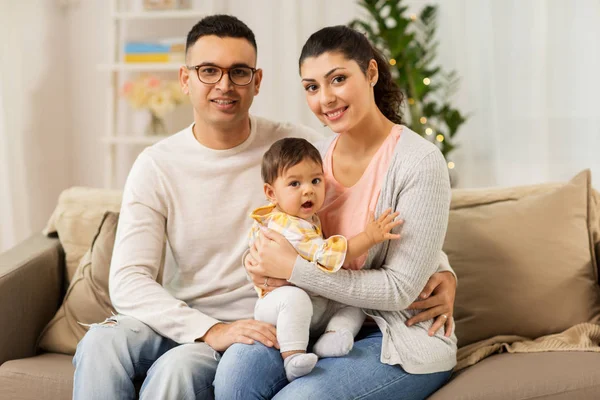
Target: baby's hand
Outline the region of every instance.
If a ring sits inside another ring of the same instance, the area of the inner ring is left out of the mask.
[[[391,213],[392,209],[390,208],[385,211],[379,218],[375,220],[373,211],[370,213],[370,217],[366,227],[365,232],[371,240],[373,245],[388,240],[401,238],[399,234],[390,233],[393,228],[403,224],[404,220],[394,220],[399,214],[399,212]]]

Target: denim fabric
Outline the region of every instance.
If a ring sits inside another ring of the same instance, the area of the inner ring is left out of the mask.
[[[143,380],[143,384],[140,393],[140,399],[214,399],[212,385],[220,354],[204,343],[185,344],[181,345],[158,334],[149,327],[138,320],[128,316],[115,316],[100,324],[94,324],[78,345],[73,362],[75,367],[73,399],[104,399],[108,400],[136,398],[136,390],[133,382]]]
[[[354,347],[349,355],[341,358],[327,358],[319,360],[316,367],[311,373],[288,384],[279,351],[259,344],[249,345],[235,344],[226,351],[221,360],[215,378],[215,398],[225,400],[246,399],[268,399],[273,398],[277,400],[302,399],[425,399],[443,385],[451,375],[451,371],[419,375],[406,373],[400,366],[391,366],[380,362],[382,335],[378,328],[364,328],[357,336]]]

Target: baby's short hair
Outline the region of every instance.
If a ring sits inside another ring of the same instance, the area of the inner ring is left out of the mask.
[[[307,159],[313,161],[322,167],[323,163],[319,152],[311,143],[304,139],[300,138],[284,138],[275,142],[264,155],[262,160],[261,173],[264,183],[272,184],[276,179],[288,169],[298,164],[302,161]]]

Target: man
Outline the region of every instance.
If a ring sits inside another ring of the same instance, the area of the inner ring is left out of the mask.
[[[249,109],[260,88],[263,71],[256,68],[257,49],[253,32],[244,24],[232,16],[218,15],[204,18],[189,31],[186,46],[186,64],[179,72],[181,86],[193,105],[194,122],[191,126],[145,150],[137,159],[126,182],[110,274],[110,297],[119,315],[91,328],[78,346],[74,361],[75,368],[74,399],[118,399],[135,397],[134,380],[143,381],[139,398],[168,399],[213,399],[213,381],[221,353],[234,343],[261,343],[268,347],[277,347],[275,326],[251,319],[257,295],[241,264],[241,256],[247,248],[247,234],[252,222],[247,216],[253,208],[264,203],[260,167],[262,155],[274,141],[287,136],[303,137],[314,141],[319,136],[307,128],[277,123],[249,115]],[[163,285],[156,283],[165,240],[170,244],[177,265],[165,271]],[[444,296],[454,297],[454,278],[438,278],[427,290],[429,295],[440,281],[449,283],[450,289],[442,290]],[[420,317],[426,319],[442,314],[432,309]],[[443,303],[451,308],[452,298]],[[258,356],[254,368],[261,368]]]

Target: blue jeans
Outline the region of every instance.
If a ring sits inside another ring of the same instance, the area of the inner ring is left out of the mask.
[[[213,380],[221,355],[204,343],[179,344],[158,334],[146,325],[135,318],[124,316],[117,316],[99,324],[93,325],[78,345],[73,362],[75,367],[73,399],[100,399],[115,400],[136,398],[136,388],[133,381],[144,381],[139,394],[140,399],[213,399]]]
[[[400,366],[391,366],[380,362],[382,335],[378,328],[363,328],[356,338],[355,344],[350,354],[344,357],[320,359],[311,373],[288,384],[279,351],[259,344],[250,345],[234,344],[224,354],[219,364],[215,378],[215,398],[225,400],[244,399],[345,399],[424,399],[441,387],[451,375],[451,371],[419,375],[406,373]]]

